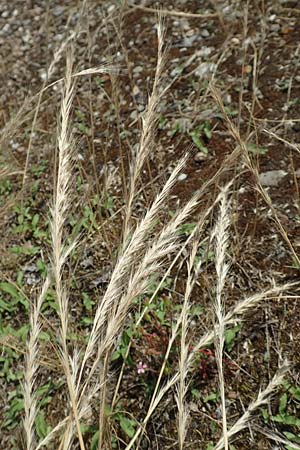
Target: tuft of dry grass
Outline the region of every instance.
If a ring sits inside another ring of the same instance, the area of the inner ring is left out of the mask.
[[[97,428],[98,450],[111,448],[112,427],[109,420],[117,411],[116,406],[125,370],[125,363],[116,369],[112,364],[113,354],[119,343],[126,324],[130,322],[134,331],[138,330],[164,281],[172,272],[178,261],[186,262],[185,284],[179,311],[172,319],[167,343],[159,369],[153,376],[153,387],[146,407],[128,440],[122,443],[124,450],[139,449],[150,420],[160,407],[166,397],[173,400],[176,413],[177,443],[179,450],[187,449],[190,423],[189,395],[199,351],[213,344],[215,349],[222,418],[222,435],[214,448],[228,450],[232,441],[249,425],[260,407],[268,403],[288,372],[289,366],[285,361],[265,388],[258,392],[255,398],[233,423],[227,412],[226,399],[227,380],[224,374],[224,357],[225,333],[229,326],[242,322],[245,316],[269,298],[279,298],[285,292],[295,288],[296,283],[286,283],[280,286],[275,285],[239,300],[229,308],[225,307],[226,285],[230,267],[230,231],[232,202],[229,193],[236,180],[226,184],[222,179],[241,159],[254,177],[256,188],[271,210],[279,230],[295,259],[299,262],[296,251],[279,219],[270,197],[259,181],[259,174],[250,157],[245,140],[241,136],[239,127],[229,118],[219,93],[212,83],[209,89],[237,146],[225,158],[220,168],[164,223],[156,227],[180,173],[188,163],[191,152],[187,152],[176,164],[162,188],[139,220],[134,217],[134,207],[140,189],[142,171],[154,149],[160,101],[167,91],[161,84],[166,68],[166,53],[164,49],[165,30],[163,21],[159,19],[157,29],[158,44],[156,69],[146,109],[141,118],[141,133],[136,153],[132,155],[128,176],[128,196],[123,199],[122,222],[118,222],[119,246],[114,249],[115,262],[103,295],[97,299],[88,336],[73,343],[70,338],[72,309],[69,285],[68,263],[75,249],[81,245],[82,235],[70,242],[69,216],[75,194],[74,185],[74,167],[76,144],[72,132],[72,113],[78,78],[113,71],[110,66],[100,66],[75,72],[72,49],[67,52],[65,78],[46,86],[39,92],[31,133],[35,130],[42,95],[49,87],[62,81],[62,95],[57,136],[56,167],[50,223],[51,245],[50,270],[30,311],[30,329],[26,347],[24,379],[23,383],[25,448],[29,450],[48,448],[87,450],[90,443],[83,430],[92,423]],[[38,441],[35,421],[38,411],[36,390],[40,366],[40,337],[42,328],[41,311],[47,293],[51,287],[55,290],[58,326],[53,346],[57,352],[64,382],[65,410],[51,431]],[[200,247],[205,240],[210,240],[214,249],[215,282],[209,289],[213,302],[207,316],[213,311],[214,317],[205,333],[195,336],[192,321],[193,291],[199,279],[204,259],[199,253]],[[180,227],[196,214],[198,218],[192,234],[183,242],[179,234]],[[145,307],[142,298],[147,295],[150,282],[155,274],[159,280],[157,288]],[[57,62],[65,51],[68,42],[57,51],[49,70],[51,76]],[[23,186],[29,166],[32,142],[30,136],[23,174]],[[176,349],[176,364],[169,376],[165,373],[172,356]],[[207,192],[211,193],[211,200],[198,213],[198,208]],[[9,123],[2,136],[9,137],[14,123]],[[171,11],[175,16],[198,17],[200,14],[181,14],[177,11]],[[139,300],[139,317],[131,314]],[[152,14],[153,9],[131,5],[132,8],[143,8]],[[25,113],[21,107],[19,120],[21,124]],[[8,174],[5,167],[0,173],[0,177]],[[126,359],[130,351],[130,343],[127,349]],[[76,272],[71,275],[76,279]]]

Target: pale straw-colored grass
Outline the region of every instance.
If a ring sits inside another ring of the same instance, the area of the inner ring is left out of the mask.
[[[46,278],[41,291],[36,301],[31,308],[30,321],[30,333],[26,345],[25,368],[23,388],[24,400],[24,409],[25,413],[24,422],[24,427],[26,446],[26,450],[33,450],[35,447],[35,427],[34,425],[37,412],[37,401],[35,393],[35,382],[39,367],[38,360],[38,352],[39,338],[41,330],[40,315],[41,308],[47,292],[50,282],[49,276]]]
[[[257,409],[266,404],[270,401],[271,396],[282,383],[287,372],[289,368],[288,362],[284,362],[277,372],[266,387],[265,389],[261,390],[258,394],[256,399],[250,403],[248,407],[244,413],[227,432],[227,438],[230,440],[237,434],[245,428],[247,427],[250,421]],[[223,436],[214,448],[214,450],[220,450],[225,447],[225,441]]]
[[[27,346],[24,385],[25,414],[24,423],[27,450],[38,450],[50,445],[54,439],[59,440],[58,449],[65,450],[79,446],[83,450],[87,448],[82,429],[91,413],[92,406],[98,405],[99,450],[111,445],[106,440],[110,431],[106,419],[107,385],[110,379],[111,358],[127,321],[132,319],[130,314],[135,300],[146,294],[152,275],[158,275],[163,280],[182,254],[182,248],[189,248],[178,239],[178,230],[196,210],[204,193],[211,189],[225,172],[233,167],[241,156],[249,168],[254,174],[260,191],[268,205],[271,201],[259,183],[258,173],[251,163],[246,146],[243,142],[235,125],[226,118],[229,129],[237,142],[237,146],[225,160],[213,177],[205,182],[201,187],[154,236],[153,228],[161,213],[181,171],[187,162],[189,155],[183,156],[139,223],[134,224],[132,218],[142,170],[150,153],[154,148],[158,104],[164,91],[160,85],[165,65],[165,53],[163,49],[164,28],[160,20],[158,26],[158,56],[155,76],[147,107],[142,119],[141,136],[137,152],[133,157],[130,172],[130,180],[123,223],[123,229],[115,265],[105,292],[96,306],[90,333],[86,342],[79,348],[71,348],[68,339],[70,314],[68,284],[65,278],[65,265],[77,242],[69,242],[66,224],[72,201],[74,146],[71,130],[73,101],[77,76],[91,75],[108,71],[108,66],[73,73],[72,54],[68,54],[63,90],[58,131],[57,166],[54,196],[51,213],[52,263],[50,273],[32,309],[30,319],[30,330]],[[199,215],[198,222],[187,242],[192,244],[187,257],[187,280],[181,310],[171,327],[169,340],[148,407],[126,449],[138,448],[150,419],[159,407],[163,399],[174,390],[177,410],[178,449],[183,450],[186,444],[189,427],[189,408],[187,398],[190,380],[193,375],[198,351],[214,343],[218,369],[223,428],[222,436],[214,449],[229,448],[229,442],[247,426],[260,406],[267,403],[282,381],[287,371],[287,364],[283,365],[265,389],[258,393],[256,400],[252,401],[244,413],[231,426],[227,417],[225,392],[226,384],[223,367],[224,340],[226,327],[241,322],[246,314],[270,298],[280,298],[282,293],[293,288],[291,283],[272,287],[240,300],[226,312],[224,301],[226,288],[226,279],[229,269],[227,250],[229,245],[230,205],[228,194],[232,182],[221,189],[215,200]],[[66,385],[67,409],[65,416],[40,442],[36,443],[34,422],[38,410],[35,392],[35,381],[38,371],[39,336],[41,331],[40,310],[51,281],[54,285],[60,326],[57,335],[57,346]],[[214,243],[216,280],[213,290],[215,319],[210,330],[202,336],[193,336],[193,347],[190,351],[190,336],[193,332],[190,319],[190,309],[193,289],[198,278],[203,261],[195,262],[199,245],[208,234]],[[172,351],[178,338],[180,342],[177,370],[163,383],[163,376]],[[218,205],[219,213],[212,230],[209,229],[209,219]],[[224,114],[225,109],[216,90],[212,87],[213,94]],[[113,411],[122,376],[116,383],[115,395],[111,403]],[[147,309],[143,307],[141,315],[134,325],[138,328]],[[284,238],[288,238],[278,223]]]
[[[223,369],[223,355],[225,340],[225,311],[223,295],[224,296],[226,278],[229,270],[229,264],[226,260],[227,256],[226,253],[228,248],[229,234],[228,229],[230,224],[229,215],[229,210],[228,189],[230,185],[227,185],[225,189],[222,190],[221,195],[219,216],[213,233],[213,237],[215,242],[215,257],[216,279],[216,289],[214,305],[215,317],[215,348],[219,379],[219,388],[221,401],[222,419],[224,444],[225,450],[228,450],[227,421],[224,372]]]

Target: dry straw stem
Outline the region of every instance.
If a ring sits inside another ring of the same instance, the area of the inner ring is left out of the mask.
[[[222,190],[221,194],[219,215],[213,234],[215,242],[215,264],[217,277],[216,294],[214,303],[214,307],[216,319],[215,332],[215,339],[216,359],[218,370],[220,395],[221,399],[223,432],[225,450],[228,450],[227,423],[225,396],[225,386],[223,368],[223,353],[225,338],[225,318],[224,303],[222,297],[229,266],[226,262],[226,253],[229,239],[228,230],[230,224],[229,217],[229,202],[227,197],[229,185],[227,185],[225,189]]]
[[[255,294],[251,296],[247,297],[239,302],[225,315],[224,320],[224,326],[235,324],[242,321],[243,319],[242,315],[246,313],[251,309],[256,307],[264,300],[266,300],[271,297],[279,297],[283,292],[291,289],[296,286],[299,286],[299,283],[287,283],[281,286],[276,286]],[[206,333],[194,347],[192,351],[189,356],[189,360],[190,364],[192,364],[197,353],[200,350],[212,344],[214,340],[214,331]],[[297,299],[299,297],[295,296],[293,298]]]
[[[99,303],[95,315],[93,325],[83,359],[79,381],[80,381],[86,363],[95,350],[100,335],[104,333],[104,327],[108,320],[111,313],[119,302],[119,300],[126,288],[130,274],[137,261],[145,250],[145,241],[149,232],[157,219],[159,213],[163,207],[166,199],[171,190],[176,182],[178,175],[186,163],[188,154],[180,160],[180,161],[170,176],[167,182],[140,223],[135,230],[122,255],[120,255],[114,269],[108,286],[103,298]]]
[[[251,160],[247,146],[245,142],[240,135],[239,131],[235,125],[230,119],[226,111],[220,94],[216,88],[211,84],[210,88],[212,95],[219,107],[223,115],[228,128],[232,136],[236,141],[241,150],[242,156],[247,167],[252,174],[255,180],[256,187],[259,192],[271,211],[280,233],[290,249],[293,256],[300,267],[300,260],[278,216],[277,212],[269,195],[260,183],[258,170],[253,164]]]
[[[251,308],[258,305],[261,301],[266,299],[269,296],[274,296],[278,295],[285,290],[287,290],[296,285],[296,283],[293,284],[289,283],[288,284],[270,289],[247,298],[236,305],[230,312],[226,314],[224,321],[224,326],[240,321],[241,319],[240,315],[245,313]],[[138,438],[144,431],[147,424],[151,416],[164,396],[179,380],[179,371],[158,391],[162,372],[164,371],[161,370],[151,402],[147,413],[145,417],[137,430],[135,435],[126,448],[126,450],[130,450],[133,446]],[[204,335],[197,345],[193,349],[188,357],[187,364],[188,371],[191,371],[194,360],[199,350],[208,346],[213,343],[216,331],[214,330]],[[178,328],[176,323],[174,331],[176,334],[177,332]],[[166,360],[170,346],[169,344],[165,359]],[[173,342],[174,340],[174,333],[172,334]]]
[[[179,11],[172,9],[171,10],[165,9],[158,9],[146,7],[141,5],[137,5],[131,2],[129,4],[130,8],[137,9],[139,9],[147,13],[156,14],[159,12],[163,15],[165,16],[169,15],[174,16],[185,18],[191,18],[206,19],[211,18],[218,17],[218,13],[202,13],[204,14],[196,13],[191,13]]]
[[[275,375],[264,390],[260,391],[255,401],[251,402],[246,411],[228,431],[228,439],[232,439],[235,435],[245,428],[246,428],[250,421],[253,415],[259,407],[269,402],[271,396],[274,392],[280,385],[283,381],[285,375],[289,368],[287,362],[284,362],[282,366]],[[224,437],[222,437],[214,448],[214,450],[221,450],[224,446]]]
[[[164,36],[165,31],[161,17],[160,16],[157,27],[158,49],[156,70],[151,94],[150,94],[146,111],[142,117],[142,131],[139,146],[130,171],[129,190],[125,213],[123,235],[123,247],[126,243],[130,229],[130,222],[132,214],[132,208],[137,189],[137,183],[143,166],[147,158],[154,147],[154,141],[157,119],[157,109],[161,96],[162,89],[160,91],[161,76],[165,67],[166,54],[163,50]]]
[[[70,124],[71,110],[74,92],[74,79],[72,71],[72,58],[70,53],[67,59],[67,63],[64,92],[61,105],[60,126],[58,133],[58,164],[56,186],[52,211],[51,230],[53,258],[52,265],[52,269],[54,277],[59,316],[61,325],[60,334],[61,346],[60,353],[62,365],[65,372],[71,403],[81,450],[85,448],[79,421],[80,414],[77,407],[79,388],[78,378],[80,365],[79,362],[79,354],[74,350],[73,358],[69,355],[67,345],[68,319],[68,293],[64,287],[62,280],[64,265],[68,257],[76,245],[75,241],[68,246],[64,237],[64,225],[66,221],[71,201],[71,191],[73,175],[73,149],[74,147],[70,130]],[[66,428],[62,444],[64,449],[70,448],[73,437],[73,424],[70,420]],[[97,73],[105,73],[109,70],[108,66],[97,67]],[[90,74],[88,70],[77,75],[83,75]],[[81,408],[85,408],[83,400]]]
[[[198,242],[197,235],[200,236],[206,221],[215,206],[213,204],[211,207],[207,208],[204,214],[202,214],[190,235],[174,257],[171,263],[165,272],[155,290],[149,300],[147,306],[143,310],[140,316],[134,326],[133,335],[140,325],[145,315],[148,311],[150,306],[160,290],[165,280],[171,271],[178,261],[180,257],[184,252],[189,244],[193,241]],[[112,407],[115,405],[122,376],[125,366],[125,362],[124,362],[121,370],[119,376],[117,385],[114,393],[114,397],[112,403]],[[192,289],[197,279],[197,275],[199,272],[202,262],[200,259],[195,271],[195,273],[191,282],[191,289]],[[130,351],[131,345],[131,341],[129,342],[124,360],[126,361]]]
[[[199,262],[196,268],[193,276],[188,281],[186,286],[185,301],[186,304],[181,313],[178,319],[172,328],[172,332],[160,371],[147,413],[142,423],[130,443],[132,447],[137,438],[141,436],[145,429],[147,423],[163,395],[176,383],[185,383],[185,379],[191,368],[191,360],[187,353],[183,357],[181,369],[174,376],[165,386],[161,388],[161,382],[169,355],[172,347],[182,325],[183,321],[187,320],[186,316],[188,309],[188,301],[200,270],[201,262]],[[195,232],[199,237],[204,224],[205,220],[210,214],[215,204],[216,204],[221,200],[220,193],[214,204],[203,214],[195,228]],[[184,432],[182,428],[178,430],[181,435],[179,443],[184,443]],[[191,254],[191,258],[194,259],[195,246],[194,245]],[[181,420],[185,420],[184,411]],[[187,327],[187,323],[186,321],[183,328]],[[180,403],[181,411],[183,411],[182,407],[182,403]],[[184,402],[184,396],[180,399]],[[180,428],[183,424],[178,423]],[[197,194],[200,196],[202,190]],[[214,332],[211,333],[214,337]]]
[[[266,129],[263,129],[262,131],[267,134],[273,137],[278,140],[278,141],[283,143],[289,147],[294,150],[298,153],[300,153],[300,151],[299,146],[293,143],[288,141],[270,130]]]
[[[89,374],[88,380],[84,385],[81,395],[83,394],[89,380],[99,365],[100,358],[108,352],[111,353],[116,340],[122,328],[133,300],[139,296],[146,292],[151,275],[159,270],[164,259],[168,256],[172,255],[178,247],[177,232],[178,228],[186,219],[198,203],[198,198],[196,194],[170,222],[161,232],[158,238],[153,244],[149,246],[147,251],[139,265],[135,269],[134,273],[127,281],[127,285],[122,286],[125,292],[120,298],[117,305],[112,306],[114,313],[110,318],[107,324],[106,330],[101,337],[98,347],[98,353]]]
[[[179,379],[176,387],[177,392],[175,397],[178,411],[177,421],[178,433],[178,441],[179,449],[183,450],[187,432],[188,430],[189,408],[186,399],[186,395],[188,391],[188,385],[187,378],[189,370],[188,369],[188,359],[189,343],[188,339],[189,321],[190,302],[189,302],[195,280],[194,279],[192,270],[195,263],[195,259],[199,244],[199,233],[198,238],[194,240],[189,259],[187,263],[187,277],[185,293],[183,305],[179,321],[181,325],[180,348],[179,365],[178,369],[179,373]]]
[[[74,92],[74,85],[72,79],[72,57],[70,53],[67,58],[67,64],[64,90],[61,104],[60,121],[60,125],[58,133],[58,164],[56,186],[52,210],[51,225],[52,250],[53,254],[52,258],[52,269],[54,278],[57,304],[61,328],[60,329],[60,354],[62,365],[64,370],[77,431],[81,450],[85,450],[85,448],[79,421],[77,407],[77,393],[69,355],[67,345],[68,319],[68,294],[62,282],[64,264],[75,245],[73,242],[68,248],[64,238],[64,226],[71,202],[70,195],[72,176],[73,152],[73,145],[70,130],[70,120],[71,110]],[[64,448],[67,449],[71,446],[71,439],[65,442]]]
[[[34,388],[36,376],[39,367],[38,360],[38,353],[39,349],[38,342],[41,330],[41,325],[39,320],[41,308],[47,292],[50,282],[49,277],[46,277],[41,292],[32,308],[30,316],[30,331],[26,346],[25,367],[23,390],[25,415],[23,423],[25,435],[26,446],[26,450],[32,450],[35,446],[35,439],[34,424],[37,412],[37,401]]]
[[[42,100],[43,93],[48,79],[52,76],[56,68],[57,63],[59,62],[62,56],[65,52],[65,50],[69,44],[74,38],[76,34],[74,31],[66,40],[62,42],[62,43],[55,53],[52,61],[47,71],[47,78],[43,81],[43,86],[38,95],[38,100],[33,119],[29,141],[27,149],[25,165],[23,175],[23,179],[22,188],[25,185],[28,168],[33,137],[36,125],[37,119],[41,104]]]
[[[286,437],[275,431],[260,427],[259,425],[254,424],[253,423],[252,428],[264,435],[270,439],[278,443],[281,443],[291,448],[296,450],[300,450],[300,446],[292,442],[286,438]]]

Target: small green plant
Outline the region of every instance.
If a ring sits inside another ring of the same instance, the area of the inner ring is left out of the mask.
[[[268,151],[269,150],[263,147],[260,147],[254,144],[248,144],[247,147],[249,152],[250,152],[255,155],[265,155]]]
[[[7,178],[5,178],[0,181],[0,196],[3,196],[10,193],[12,190],[12,185],[9,179]]]
[[[86,119],[85,115],[82,111],[77,109],[75,112],[75,116],[77,120],[76,122],[76,126],[79,132],[80,132],[88,136],[92,135],[91,134],[91,131],[89,127],[86,124]]]
[[[29,206],[26,207],[22,206],[15,206],[14,211],[17,215],[17,223],[13,227],[12,231],[16,234],[23,234],[30,233],[36,240],[41,240],[47,237],[47,232],[40,228],[40,215],[36,213],[32,214],[31,210]]]
[[[208,154],[208,149],[205,145],[204,143],[205,139],[208,143],[212,136],[212,132],[210,124],[206,122],[198,126],[193,130],[188,133],[191,137],[194,143],[199,150],[205,154]]]
[[[17,285],[10,282],[0,282],[0,311],[5,311],[9,313],[16,311],[17,307],[21,304],[27,311],[29,308],[29,304],[26,298],[21,292]]]
[[[123,331],[121,339],[119,345],[117,349],[113,354],[112,357],[112,361],[122,358],[124,360],[125,360],[127,352],[128,346],[131,340],[133,335],[133,331],[132,326],[130,326]],[[133,363],[133,362],[129,354],[126,361],[131,364]]]
[[[46,170],[48,166],[49,162],[48,160],[43,160],[37,165],[31,167],[31,173],[37,178],[39,178]]]
[[[238,334],[241,328],[241,326],[240,325],[236,325],[235,327],[225,330],[225,343],[227,351],[229,351],[230,352],[233,348]]]
[[[269,412],[266,408],[262,409],[262,415],[265,422],[269,422],[272,421],[289,427],[289,430],[284,430],[283,433],[291,442],[296,444],[300,444],[300,386],[295,386],[289,382],[283,382],[284,390],[280,397],[277,412],[277,414],[270,416]],[[284,447],[288,450],[291,450],[293,447],[287,445]]]

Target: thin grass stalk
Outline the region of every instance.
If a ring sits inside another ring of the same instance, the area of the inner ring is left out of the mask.
[[[72,139],[69,127],[72,103],[74,92],[74,84],[72,80],[72,58],[70,53],[67,58],[67,64],[64,91],[61,104],[60,125],[58,136],[58,162],[56,186],[53,206],[52,211],[51,230],[53,255],[53,271],[60,324],[60,336],[61,346],[60,353],[62,364],[64,369],[79,440],[81,450],[85,450],[85,447],[78,417],[76,391],[74,380],[69,361],[69,354],[67,346],[68,320],[68,294],[63,284],[62,278],[64,265],[68,256],[76,244],[74,242],[67,248],[63,236],[65,220],[66,221],[70,203],[70,192],[72,175],[73,149]],[[71,440],[67,441],[63,440],[70,445]],[[67,444],[64,444],[64,449],[68,448]]]
[[[36,447],[35,450],[39,450],[43,448],[43,447],[47,447],[49,443],[53,440],[58,433],[64,429],[65,429],[64,435],[70,434],[68,435],[72,438],[73,434],[70,430],[70,425],[74,419],[70,413],[69,415],[60,421],[48,434],[44,439],[42,439]],[[87,416],[91,414],[91,403],[92,399],[96,396],[99,391],[100,387],[98,383],[92,386],[88,395],[84,398],[79,411],[79,420],[80,420]],[[60,448],[62,448],[63,443],[62,441]]]
[[[276,286],[255,294],[251,296],[247,297],[239,302],[225,315],[224,320],[224,327],[241,322],[243,319],[243,314],[247,313],[251,309],[257,307],[261,302],[269,297],[279,296],[283,292],[290,289],[300,283],[287,283],[280,286]],[[213,343],[215,334],[219,330],[215,330],[206,333],[194,347],[189,356],[189,363],[192,364],[194,360],[196,355],[202,348],[206,348]]]
[[[221,196],[219,216],[216,225],[214,232],[215,248],[215,265],[217,277],[216,293],[214,307],[216,317],[215,336],[216,359],[218,370],[220,395],[221,399],[222,419],[224,442],[225,450],[228,450],[227,425],[227,420],[225,394],[225,387],[223,367],[223,354],[225,339],[224,314],[224,303],[222,298],[226,279],[229,268],[229,266],[226,262],[226,252],[228,245],[228,228],[230,223],[229,220],[229,206],[227,198],[228,185],[222,192]]]
[[[160,388],[161,381],[170,352],[175,340],[177,336],[183,320],[183,315],[187,311],[183,310],[179,318],[176,322],[172,330],[172,332],[160,371],[152,397],[148,411],[147,416],[145,416],[150,418],[151,414],[149,416],[148,414],[152,409],[154,404],[156,404],[157,398],[160,394],[159,388]],[[186,301],[187,301],[191,293],[193,287],[196,281],[199,270],[200,270],[201,262],[199,262],[195,271],[195,275],[193,279],[187,285],[187,291],[185,297]],[[204,219],[209,215],[214,205],[208,209],[199,222],[199,226],[196,227],[199,234],[204,223]],[[184,363],[185,368],[184,371],[188,373],[191,366],[191,361],[186,354],[186,359]],[[177,374],[173,379],[174,383],[180,380],[180,370]],[[221,198],[219,194],[215,203],[219,202]],[[143,421],[143,427],[145,427],[148,419]],[[141,439],[142,430],[138,433]],[[193,257],[193,251],[192,254]]]
[[[234,124],[230,119],[225,109],[224,104],[218,91],[212,84],[210,87],[212,95],[219,107],[223,115],[229,131],[234,139],[235,139],[241,150],[242,155],[246,165],[254,177],[256,186],[258,191],[270,209],[275,220],[274,220],[277,226],[282,237],[287,244],[296,262],[300,267],[300,260],[278,216],[277,212],[269,195],[262,185],[259,179],[259,174],[257,168],[253,164],[249,155],[249,151],[247,146],[245,142],[242,138],[238,130]]]
[[[37,106],[36,106],[30,134],[29,141],[26,154],[26,158],[23,176],[22,189],[23,189],[26,181],[26,177],[28,170],[33,137],[36,126],[38,116],[42,100],[42,97],[48,80],[53,74],[56,68],[57,63],[59,62],[66,49],[67,45],[75,38],[76,34],[74,31],[67,39],[63,41],[63,42],[54,54],[53,58],[47,72],[47,78],[44,80],[42,88],[39,93],[38,96]]]
[[[92,377],[102,358],[106,360],[111,353],[116,337],[119,334],[127,315],[128,309],[131,304],[133,299],[140,295],[147,289],[148,281],[153,273],[159,269],[162,260],[168,255],[172,254],[178,245],[176,235],[178,228],[188,216],[192,210],[199,202],[196,194],[162,231],[158,239],[147,252],[140,265],[133,276],[128,283],[128,291],[121,299],[114,315],[107,325],[106,333],[101,339],[98,350],[98,354],[89,373],[88,377],[81,392],[81,399],[85,392],[91,377]],[[103,425],[104,418],[100,416],[99,421],[102,426],[100,433],[103,434]]]
[[[123,235],[123,248],[126,244],[130,229],[130,221],[132,214],[132,208],[137,189],[137,183],[144,163],[154,146],[154,137],[157,120],[157,109],[161,96],[159,89],[162,73],[164,68],[165,54],[163,50],[164,34],[164,29],[162,20],[160,19],[157,26],[158,50],[156,70],[152,90],[148,102],[147,108],[142,119],[142,131],[140,143],[135,157],[133,166],[130,172],[130,181],[128,197],[125,213]]]
[[[245,428],[246,428],[257,409],[268,402],[270,399],[270,397],[283,381],[286,374],[289,368],[288,363],[284,362],[282,366],[274,376],[267,386],[263,391],[260,391],[255,401],[251,402],[246,411],[228,431],[228,439],[232,439],[235,435]],[[224,446],[224,437],[222,437],[214,448],[214,450],[221,450]]]
[[[140,316],[134,326],[133,336],[137,330],[154,299],[155,299],[163,284],[163,283],[171,271],[186,248],[189,243],[194,239],[196,234],[200,234],[203,227],[206,219],[210,214],[213,207],[209,207],[206,211],[204,215],[202,216],[193,230],[174,258],[173,258],[172,262],[166,271],[149,300],[147,306],[143,310]],[[125,362],[129,354],[131,346],[131,340],[128,345],[122,366],[119,376],[112,403],[112,409],[116,402],[117,397],[122,378],[122,376],[125,366]],[[197,273],[199,269],[201,264],[200,260],[196,271]]]
[[[109,365],[109,354],[107,351],[103,360],[103,364],[102,369],[100,375],[100,388],[99,411],[99,418],[98,420],[99,424],[98,433],[99,431],[98,446],[98,450],[102,450],[104,441],[104,437],[106,429],[106,418],[105,409],[106,403],[107,381],[107,377]]]
[[[187,279],[184,300],[180,318],[181,326],[180,351],[179,365],[178,369],[179,373],[179,380],[177,386],[177,391],[176,400],[178,412],[177,420],[178,426],[178,440],[179,450],[183,450],[188,426],[189,410],[186,400],[186,396],[188,389],[187,377],[188,373],[188,367],[187,363],[188,359],[189,344],[187,339],[189,324],[189,318],[188,316],[190,308],[189,302],[194,283],[193,282],[192,268],[194,264],[199,242],[199,240],[195,240],[192,249],[189,260],[187,264]]]
[[[238,146],[226,159],[224,163],[213,177],[209,180],[200,188],[199,192],[199,196],[205,192],[213,183],[215,183],[225,170],[230,167],[234,163],[240,152]],[[206,213],[202,216],[201,223],[200,227],[196,226],[192,233],[189,237],[185,244],[186,246],[189,241],[193,238],[194,234],[202,228],[206,219],[211,213],[213,206],[212,206],[207,209]],[[177,254],[173,260],[166,273],[164,277],[169,273],[182,253],[185,245]],[[118,390],[121,382],[122,370],[121,371],[118,381],[112,404],[114,405],[116,400]],[[136,329],[138,327],[147,311],[147,306],[142,313],[136,325]],[[157,288],[150,300],[150,304],[160,288],[159,284]],[[128,346],[126,355],[129,355],[130,345]],[[164,278],[163,278],[161,282],[162,283]],[[124,368],[124,362],[123,365]]]
[[[36,375],[39,365],[37,359],[39,347],[38,342],[41,330],[41,325],[39,320],[41,308],[47,292],[50,282],[48,275],[44,282],[41,292],[32,308],[30,316],[30,332],[26,347],[25,366],[25,370],[23,390],[25,415],[23,423],[25,435],[26,446],[26,450],[33,450],[35,445],[35,436],[34,425],[37,412],[37,401],[34,388]]]
[[[107,351],[111,352],[113,346],[126,318],[128,310],[133,300],[147,290],[149,280],[152,274],[158,271],[164,258],[174,253],[175,249],[178,248],[177,235],[178,228],[188,216],[198,203],[197,195],[195,195],[185,206],[170,222],[162,231],[159,237],[149,249],[132,277],[127,282],[128,286],[127,291],[121,298],[115,313],[108,323],[105,333],[101,339],[98,349],[98,353],[90,371],[81,393],[81,398],[84,393],[87,386],[98,365],[101,358]]]
[[[296,445],[298,444],[292,442],[286,438],[286,437],[279,433],[269,429],[265,428],[263,428],[253,423],[252,428],[254,428],[254,429],[277,443],[281,443],[288,447],[292,449],[299,450],[300,450],[300,445]]]
[[[89,338],[82,362],[79,378],[79,384],[83,374],[86,363],[93,353],[97,342],[112,310],[118,302],[121,295],[128,280],[129,274],[134,266],[135,262],[144,248],[147,235],[154,224],[160,211],[163,207],[165,201],[168,195],[175,183],[178,175],[187,162],[188,155],[185,155],[180,161],[170,176],[167,182],[140,223],[135,230],[131,239],[123,253],[119,258],[114,269],[108,286],[103,298],[99,303],[95,313],[92,329]]]

